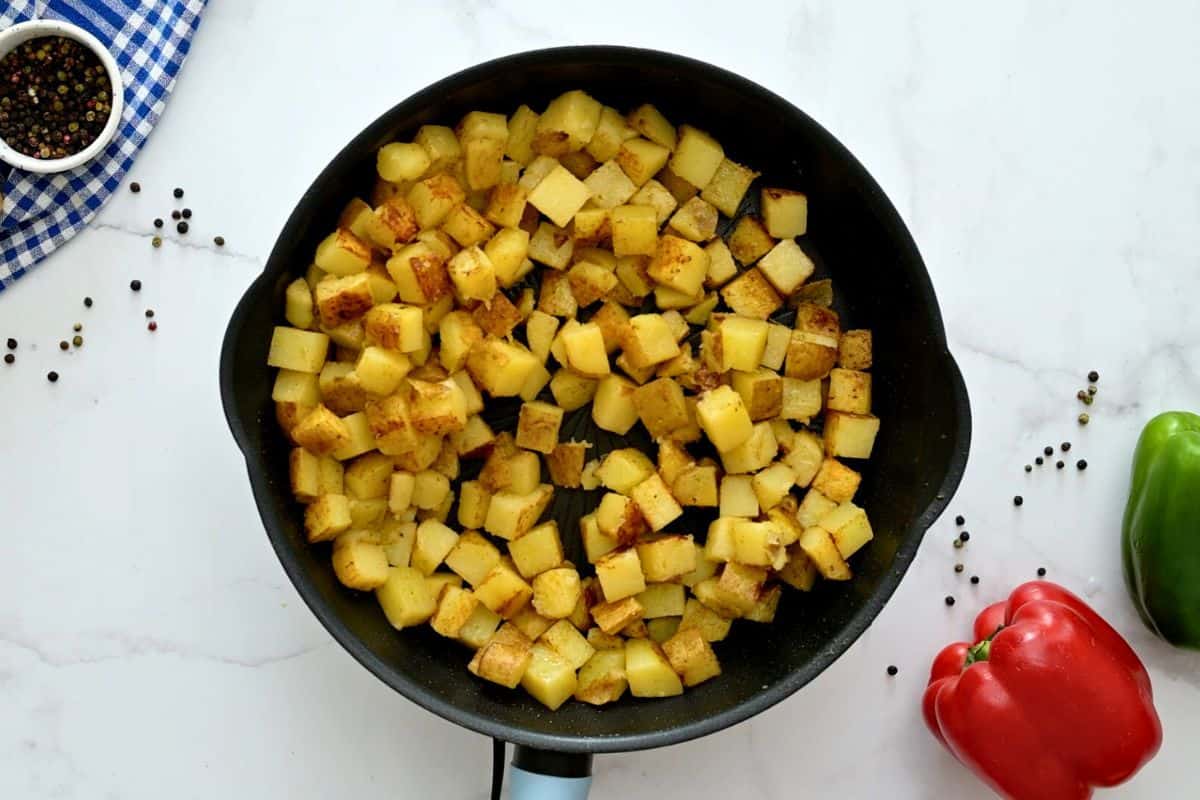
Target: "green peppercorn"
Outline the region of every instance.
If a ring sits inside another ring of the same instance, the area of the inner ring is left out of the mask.
[[[957,538],[953,540],[953,547],[960,550],[963,546],[963,542],[961,539]]]
[[[1098,390],[1097,386],[1093,385],[1089,385],[1087,389],[1088,396],[1093,396],[1097,394]]]
[[[163,239],[159,236],[154,236],[152,239],[152,246],[159,249],[162,245]]]
[[[1090,421],[1090,416],[1086,412],[1079,414],[1078,419],[1078,423],[1081,425],[1087,425]]]
[[[83,327],[82,324],[77,322],[73,325],[73,329],[76,333],[77,332],[81,331]]]
[[[72,341],[73,345],[77,348],[82,346],[84,342],[83,336],[75,335]]]

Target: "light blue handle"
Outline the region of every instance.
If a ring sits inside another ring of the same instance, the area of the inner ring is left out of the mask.
[[[567,778],[544,775],[528,772],[512,765],[510,769],[510,800],[586,800],[590,789],[592,777]]]

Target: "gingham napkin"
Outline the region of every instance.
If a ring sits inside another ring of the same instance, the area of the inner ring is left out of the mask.
[[[3,205],[0,214],[0,292],[73,236],[93,218],[119,184],[162,113],[188,51],[207,0],[0,0],[0,30],[30,19],[61,19],[81,26],[109,47],[122,71],[125,104],[121,124],[107,148],[92,161],[72,171],[53,175],[37,175],[1,165]]]

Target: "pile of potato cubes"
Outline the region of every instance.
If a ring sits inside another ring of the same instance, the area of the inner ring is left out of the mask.
[[[279,423],[292,442],[290,477],[310,543],[331,541],[333,569],[347,588],[372,591],[396,629],[426,624],[474,653],[463,661],[478,678],[525,691],[553,710],[570,698],[599,706],[621,698],[672,696],[721,673],[712,644],[725,638],[734,619],[771,623],[785,585],[806,592],[818,578],[849,580],[848,558],[873,537],[866,512],[852,502],[861,475],[841,459],[867,459],[880,424],[871,411],[870,331],[842,331],[828,281],[809,281],[815,266],[795,240],[807,231],[807,197],[796,190],[761,188],[761,216],[737,213],[758,173],[726,156],[720,143],[698,127],[672,124],[650,104],[623,115],[579,90],[554,99],[541,114],[523,105],[510,116],[480,111],[467,114],[456,128],[423,125],[412,142],[389,143],[378,152],[378,179],[370,203],[355,198],[317,249],[312,267],[286,288],[286,326],[275,327],[267,363],[278,370],[273,393]],[[631,448],[598,453],[590,442],[561,440],[563,415],[589,406],[596,427],[622,436],[640,423],[657,444],[656,458]],[[556,490],[605,489],[597,507],[568,532],[542,518]],[[522,399],[516,431],[494,431],[481,415],[490,397]],[[672,530],[686,506],[714,510],[708,531]],[[563,536],[580,536],[589,568],[564,560]],[[462,460],[483,461],[476,480],[460,479]],[[794,325],[776,321],[794,306]]]

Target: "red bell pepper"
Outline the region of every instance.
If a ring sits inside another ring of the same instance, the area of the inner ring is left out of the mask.
[[[956,758],[987,782],[997,793],[1013,800],[1086,800],[1097,786],[1113,786],[1127,780],[1158,751],[1162,736],[1148,673],[1126,641],[1082,600],[1056,584],[1036,580],[1017,587],[1006,601],[989,606],[977,616],[974,628],[975,645],[963,642],[948,645],[935,659],[924,698],[924,719],[932,732]]]

